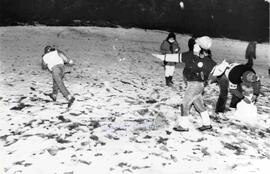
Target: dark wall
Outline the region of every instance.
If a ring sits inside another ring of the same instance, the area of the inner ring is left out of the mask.
[[[28,24],[33,25],[37,24],[56,25],[80,25],[115,26],[120,25],[124,27],[138,27],[148,29],[152,29],[173,30],[179,33],[185,33],[197,35],[208,35],[214,37],[225,37],[244,40],[254,40],[260,42],[269,41],[269,4],[263,0],[183,0],[185,7],[182,11],[179,5],[180,0],[0,0],[0,26],[15,25],[23,25]]]

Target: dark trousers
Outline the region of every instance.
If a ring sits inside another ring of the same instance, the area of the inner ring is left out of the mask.
[[[57,95],[59,90],[60,90],[60,91],[66,99],[68,99],[68,95],[70,95],[70,94],[65,85],[64,84],[63,80],[64,76],[64,65],[57,65],[52,68],[53,87],[53,94]]]
[[[220,90],[220,92],[216,106],[216,108],[215,112],[217,113],[221,112],[222,113],[225,111],[226,107],[226,105],[228,97],[229,85],[229,81],[225,75],[221,75],[223,76],[217,78],[217,82]],[[242,100],[236,96],[232,94],[232,97],[230,105],[231,108],[236,108],[237,103],[238,103]],[[240,84],[237,87],[237,91],[238,89],[241,93],[242,92],[242,88]]]

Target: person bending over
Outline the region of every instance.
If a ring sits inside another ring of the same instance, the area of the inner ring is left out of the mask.
[[[48,94],[48,96],[54,101],[58,100],[57,99],[58,92],[59,90],[66,99],[67,99],[68,103],[68,109],[72,105],[76,98],[72,95],[70,93],[67,89],[63,81],[64,75],[64,64],[68,64],[73,65],[73,61],[66,56],[63,52],[49,45],[44,48],[44,53],[42,56],[42,69],[48,69],[51,73],[53,82],[52,93]]]

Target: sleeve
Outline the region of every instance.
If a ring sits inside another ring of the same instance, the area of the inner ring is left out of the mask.
[[[66,54],[62,51],[61,50],[57,50],[58,54],[63,60],[65,64],[67,64],[72,60],[68,58]]]
[[[243,97],[245,96],[241,93],[243,92],[241,92],[237,89],[238,85],[236,84],[232,84],[234,83],[229,82],[229,89],[232,94],[241,99],[245,98]]]
[[[241,92],[236,89],[230,89],[230,92],[237,97],[241,99],[245,98],[244,97],[244,96]]]
[[[253,94],[257,96],[259,96],[261,87],[261,82],[258,78],[258,81],[254,82],[252,86],[253,86]]]
[[[41,64],[41,66],[43,70],[47,69],[47,66],[45,62],[44,61],[43,56],[45,55],[42,55]]]
[[[188,59],[191,59],[192,58],[190,53],[188,52],[182,52],[184,53],[180,53],[179,62],[181,62],[186,63]]]
[[[173,53],[179,53],[180,52],[180,48],[178,42],[176,40],[173,45]]]

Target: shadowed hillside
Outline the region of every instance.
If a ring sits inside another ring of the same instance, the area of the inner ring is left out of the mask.
[[[179,33],[186,33],[198,35],[206,34],[211,36],[222,37],[226,37],[244,40],[255,40],[259,42],[269,41],[269,4],[263,0],[183,0],[185,8],[181,9],[179,5],[180,0],[87,0],[30,0],[0,0],[1,11],[0,14],[0,25],[4,26],[9,25],[23,25],[28,24],[32,25],[41,24],[58,26],[67,25],[81,25],[90,26],[90,25],[115,27],[119,25],[125,27],[138,27],[148,29],[152,29],[173,30]]]

